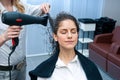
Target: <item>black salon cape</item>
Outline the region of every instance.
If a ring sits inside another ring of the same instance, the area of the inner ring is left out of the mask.
[[[57,60],[58,59],[59,51],[56,51],[51,57],[39,65],[33,70],[29,72],[29,74],[31,78],[31,80],[37,80],[37,77],[48,78],[52,76],[53,71],[54,71]],[[76,55],[78,55],[78,58],[81,63],[82,66],[84,70],[88,80],[103,80],[98,70],[98,69],[94,63],[80,53],[76,50],[75,51]]]

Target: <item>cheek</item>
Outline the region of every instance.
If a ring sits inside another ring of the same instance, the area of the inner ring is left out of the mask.
[[[66,38],[66,36],[60,36],[60,34],[57,38],[58,42],[61,42],[65,40]]]
[[[78,39],[78,34],[74,34],[73,37],[73,39]]]
[[[78,34],[77,34],[73,36],[74,41],[77,43],[78,41]]]
[[[74,36],[74,38],[77,42],[78,40],[78,36]]]
[[[66,40],[66,36],[64,35],[58,35],[57,38],[58,43],[61,45],[63,45],[65,40]]]

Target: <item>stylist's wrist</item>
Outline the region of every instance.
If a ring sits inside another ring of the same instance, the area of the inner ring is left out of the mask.
[[[1,38],[2,42],[3,42],[7,41],[7,37],[6,39],[4,32],[1,36]]]

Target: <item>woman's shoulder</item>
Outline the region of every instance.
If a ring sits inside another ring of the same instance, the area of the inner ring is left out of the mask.
[[[91,61],[88,57],[86,57],[77,51],[76,52],[78,56],[78,58],[87,76],[90,80],[102,80],[102,78],[98,69],[97,65]],[[94,78],[92,74],[96,75],[95,76]]]
[[[90,58],[83,55],[77,51],[76,52],[78,56],[78,58],[83,67],[83,68],[87,68],[88,66],[88,69],[97,69],[97,68],[96,64],[89,59]]]
[[[56,62],[58,57],[56,55],[56,54],[52,56],[38,65],[35,69],[29,72],[30,76],[34,76],[32,75],[42,77],[46,78],[51,76],[53,71],[55,67]]]

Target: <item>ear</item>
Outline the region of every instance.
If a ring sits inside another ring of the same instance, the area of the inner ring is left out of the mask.
[[[53,37],[56,42],[57,40],[57,35],[53,33]]]

